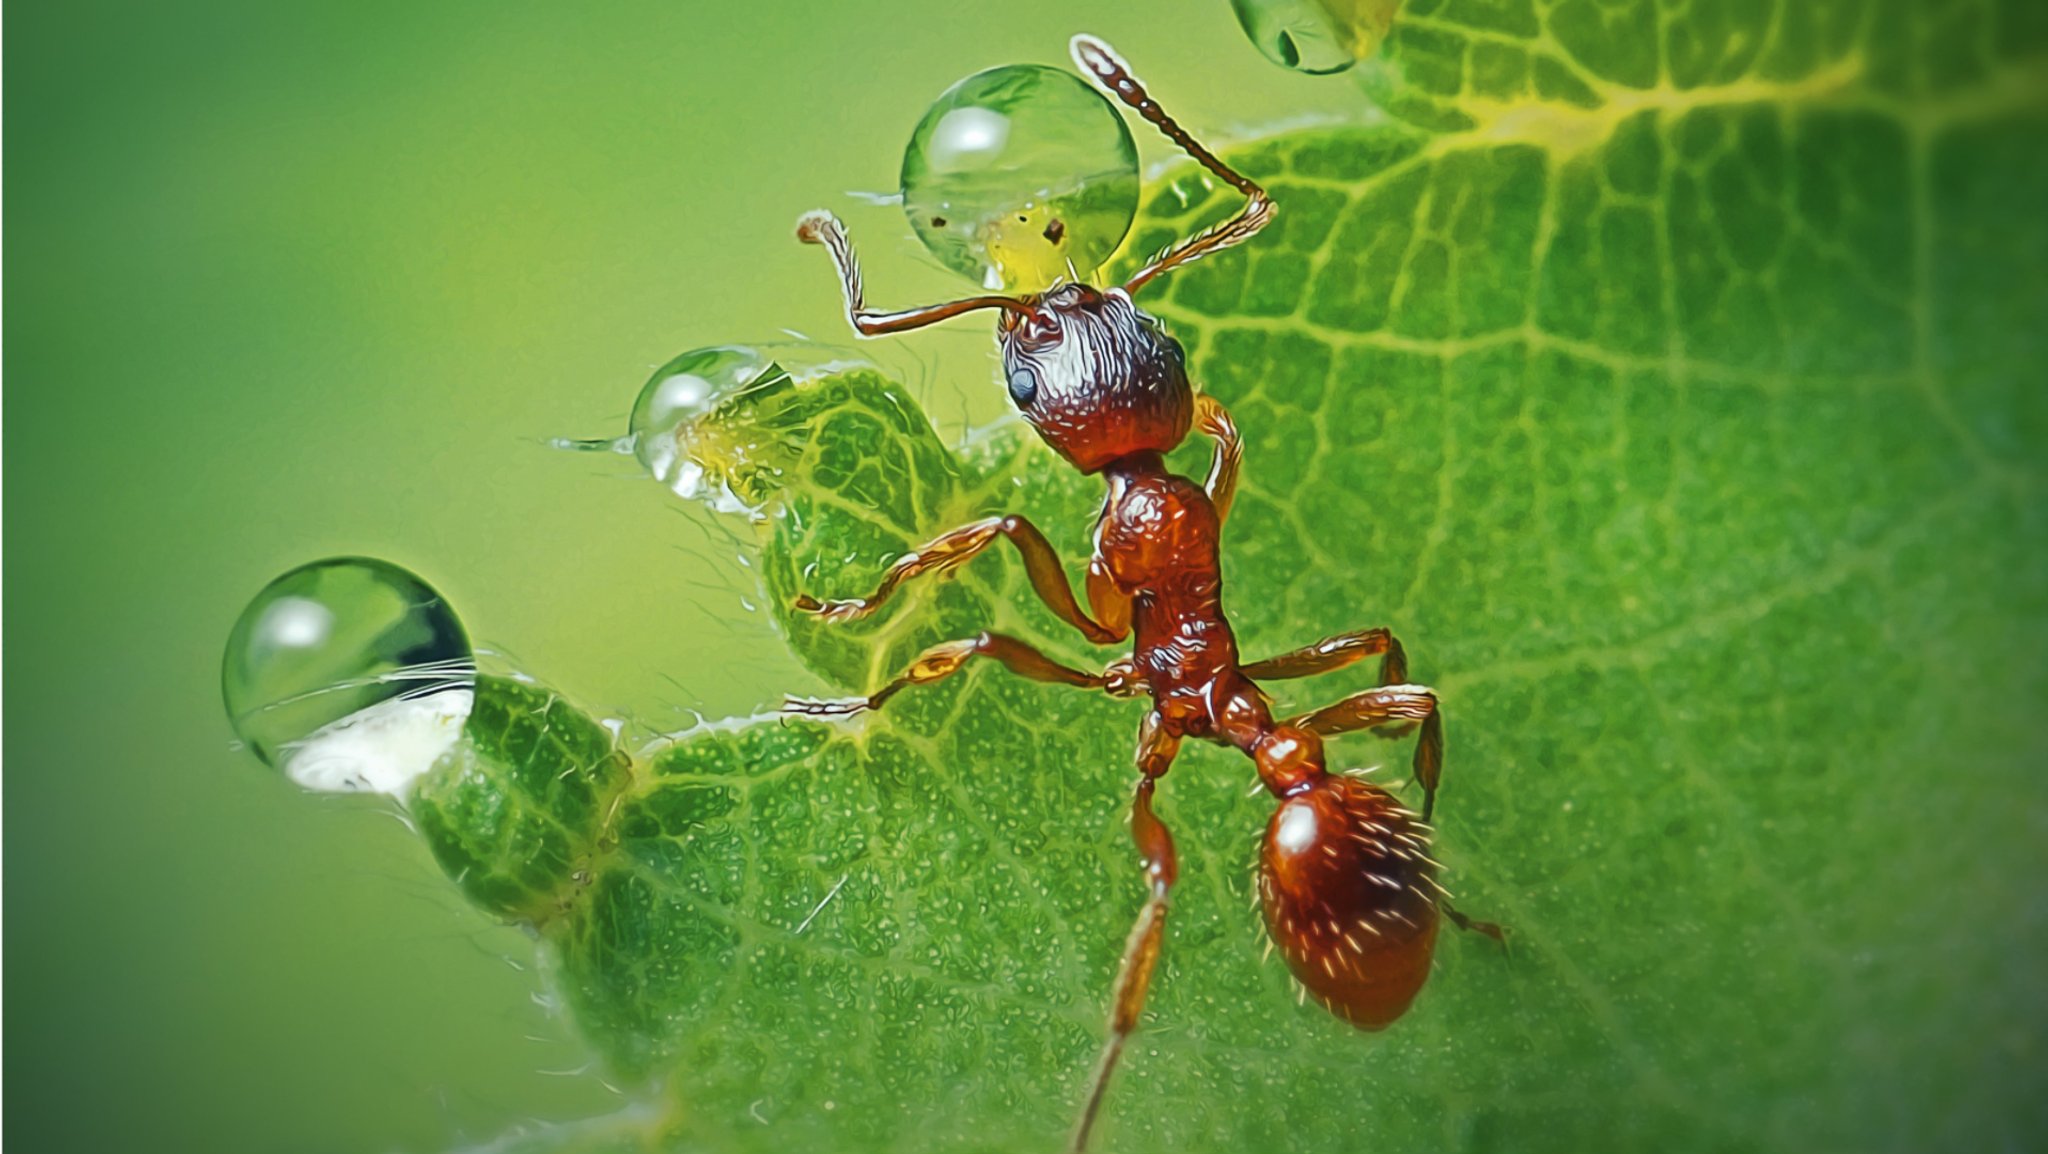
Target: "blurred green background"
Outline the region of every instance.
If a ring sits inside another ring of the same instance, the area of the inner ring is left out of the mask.
[[[915,247],[896,210],[849,199],[848,190],[892,191],[902,144],[927,103],[958,76],[1000,62],[1062,63],[1070,34],[1090,30],[1116,43],[1191,126],[1210,134],[1363,107],[1355,88],[1274,70],[1245,44],[1225,4],[1153,0],[1104,6],[545,4],[17,5],[7,21],[6,607],[6,1136],[19,1150],[428,1151],[498,1135],[510,1120],[599,1114],[618,1104],[545,999],[529,941],[465,907],[386,805],[302,795],[232,745],[217,693],[220,645],[244,601],[282,569],[335,552],[373,553],[417,569],[452,599],[475,637],[595,709],[659,729],[754,708],[805,682],[745,593],[728,537],[611,458],[548,452],[543,437],[621,433],[632,397],[653,366],[694,346],[801,333],[842,340],[838,295],[821,259],[790,238],[799,211],[830,206],[850,218],[878,303],[918,303],[959,287]],[[1002,411],[982,325],[864,349],[900,371],[949,432]]]

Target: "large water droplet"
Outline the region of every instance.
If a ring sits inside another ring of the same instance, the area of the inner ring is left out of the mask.
[[[969,75],[940,96],[917,126],[905,153],[901,173],[906,214],[922,242],[943,264],[990,289],[1037,292],[1058,280],[1086,277],[1107,260],[1121,242],[1134,218],[1139,189],[1136,149],[1127,125],[1105,98],[1077,76],[1055,68],[1013,64]]]
[[[472,702],[473,656],[465,631],[449,605],[418,576],[385,561],[349,556],[306,564],[275,579],[250,602],[233,627],[223,659],[223,697],[234,730],[264,760],[311,789],[394,791],[428,766],[457,734]]]
[[[1262,54],[1278,65],[1306,73],[1324,74],[1344,71],[1375,52],[1390,30],[1401,0],[1232,0],[1241,27]]]

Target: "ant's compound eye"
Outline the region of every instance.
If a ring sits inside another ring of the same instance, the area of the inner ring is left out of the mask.
[[[1014,402],[1021,408],[1030,406],[1034,399],[1037,391],[1037,383],[1035,373],[1027,367],[1018,367],[1010,372],[1008,378],[1008,390]]]

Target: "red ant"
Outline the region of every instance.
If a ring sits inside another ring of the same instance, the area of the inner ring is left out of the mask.
[[[1085,474],[1102,474],[1109,484],[1081,606],[1046,536],[1021,516],[996,516],[953,530],[893,562],[867,598],[824,602],[803,595],[797,608],[836,622],[870,615],[904,580],[957,568],[1000,537],[1018,548],[1034,590],[1055,614],[1099,646],[1135,635],[1134,654],[1095,674],[1061,664],[1020,640],[994,632],[931,647],[900,675],[866,697],[836,701],[790,700],[790,712],[840,717],[878,708],[903,689],[948,678],[976,657],[991,658],[1022,677],[1153,700],[1138,736],[1132,828],[1151,890],[1128,940],[1116,983],[1107,1039],[1072,1145],[1083,1150],[1114,1066],[1138,1019],[1160,948],[1177,862],[1172,835],[1151,809],[1156,781],[1168,771],[1184,736],[1225,743],[1248,754],[1278,805],[1266,828],[1260,859],[1259,890],[1267,929],[1297,979],[1336,1015],[1368,1031],[1386,1027],[1404,1012],[1427,977],[1441,913],[1460,926],[1501,938],[1499,926],[1467,919],[1447,905],[1426,848],[1443,753],[1443,716],[1432,690],[1408,683],[1404,649],[1384,627],[1341,634],[1280,656],[1244,664],[1221,605],[1219,539],[1243,456],[1238,431],[1223,406],[1189,386],[1182,346],[1130,298],[1156,276],[1250,239],[1272,220],[1276,205],[1260,186],[1223,163],[1166,114],[1106,44],[1078,35],[1070,47],[1082,70],[1247,200],[1239,213],[1171,247],[1117,288],[1066,282],[1038,295],[977,297],[894,313],[866,309],[858,266],[842,222],[822,210],[800,220],[798,238],[828,248],[839,273],[852,326],[864,337],[907,331],[980,309],[1001,309],[997,327],[1010,396],[1045,443]],[[1399,737],[1420,728],[1412,765],[1425,797],[1419,817],[1382,788],[1325,767],[1323,737],[1362,729]],[[1381,658],[1380,686],[1299,716],[1275,720],[1257,681],[1323,674],[1375,655]],[[1193,427],[1217,442],[1210,470],[1202,485],[1168,471],[1163,455],[1181,444]]]

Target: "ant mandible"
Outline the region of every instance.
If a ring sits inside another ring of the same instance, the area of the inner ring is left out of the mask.
[[[985,295],[896,313],[866,309],[857,261],[841,221],[823,210],[801,218],[798,238],[827,248],[838,269],[852,326],[862,337],[904,332],[979,309],[994,309],[1010,396],[1046,444],[1085,474],[1102,474],[1109,485],[1086,575],[1084,611],[1047,537],[1022,516],[993,516],[951,531],[895,561],[866,598],[823,602],[801,595],[796,607],[832,622],[871,615],[906,579],[956,569],[1000,537],[1017,547],[1034,590],[1056,615],[1098,646],[1134,638],[1134,654],[1094,674],[1062,664],[1019,639],[992,632],[930,647],[901,674],[863,699],[789,701],[790,712],[842,717],[877,708],[907,687],[940,681],[980,656],[1033,680],[1152,698],[1137,741],[1132,829],[1150,885],[1116,977],[1108,1035],[1072,1144],[1083,1149],[1123,1046],[1136,1026],[1160,948],[1178,861],[1172,836],[1151,808],[1154,790],[1187,736],[1228,744],[1252,757],[1262,784],[1280,801],[1264,832],[1258,890],[1268,931],[1297,979],[1340,1018],[1371,1031],[1402,1015],[1427,977],[1441,913],[1460,926],[1501,937],[1499,926],[1468,919],[1448,906],[1426,849],[1443,754],[1443,714],[1431,689],[1408,683],[1404,649],[1385,627],[1341,634],[1275,657],[1244,664],[1222,607],[1218,536],[1229,511],[1243,451],[1237,429],[1220,403],[1191,389],[1180,344],[1131,300],[1138,289],[1171,270],[1250,239],[1272,220],[1276,205],[1262,188],[1218,159],[1169,117],[1107,45],[1083,34],[1070,45],[1079,68],[1247,200],[1237,214],[1169,248],[1117,288],[1066,282],[1038,295]],[[1378,786],[1325,768],[1323,737],[1379,727],[1389,737],[1420,729],[1412,764],[1425,798],[1419,817]],[[1276,721],[1257,682],[1323,674],[1378,655],[1381,685],[1322,708]],[[1163,458],[1194,428],[1217,442],[1204,484],[1170,473]]]

